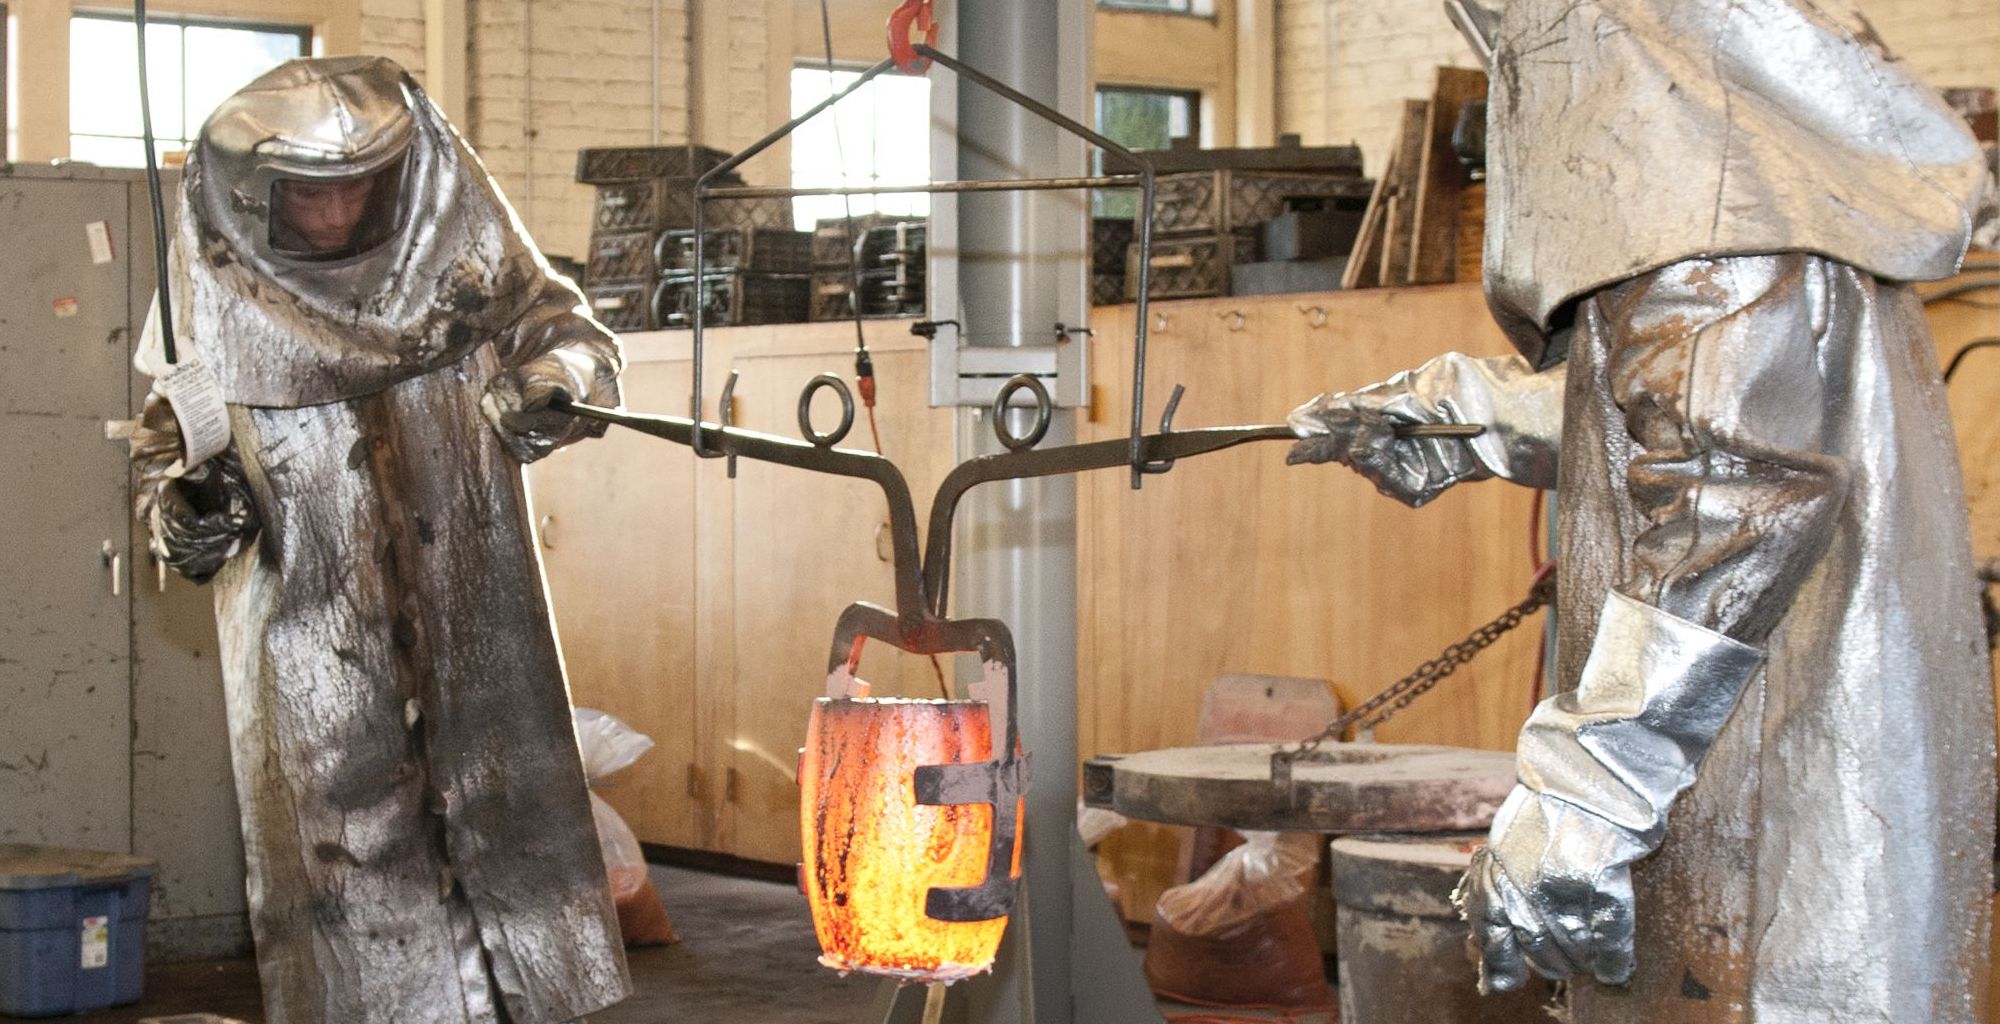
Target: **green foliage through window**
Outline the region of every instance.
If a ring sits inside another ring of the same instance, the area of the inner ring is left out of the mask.
[[[1175,139],[1199,137],[1199,92],[1103,86],[1096,91],[1096,129],[1112,140],[1133,150],[1164,149]],[[1137,212],[1137,194],[1131,190],[1099,190],[1093,194],[1093,216],[1130,218]]]

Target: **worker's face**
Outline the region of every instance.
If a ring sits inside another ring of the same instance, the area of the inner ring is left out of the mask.
[[[278,181],[276,191],[278,213],[314,253],[331,253],[346,249],[352,245],[357,230],[369,208],[369,201],[378,178],[374,175],[355,180],[326,182],[299,180]]]

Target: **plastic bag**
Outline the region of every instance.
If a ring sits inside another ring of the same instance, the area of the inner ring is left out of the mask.
[[[1156,908],[1160,918],[1181,933],[1192,936],[1212,936],[1299,898],[1307,889],[1301,876],[1318,865],[1320,840],[1316,834],[1260,832],[1244,832],[1245,842],[1227,853],[1196,880],[1163,891]]]
[[[1167,889],[1158,900],[1144,962],[1146,978],[1156,993],[1170,998],[1229,1006],[1327,1007],[1333,1002],[1313,928],[1305,877],[1317,866],[1321,839],[1317,835],[1246,832],[1246,841],[1224,854],[1196,880]]]
[[[1112,833],[1129,824],[1129,819],[1113,811],[1101,808],[1087,807],[1079,800],[1076,821],[1077,829],[1086,849],[1093,849]]]
[[[611,805],[593,792],[589,794],[593,818],[624,940],[627,946],[673,943],[678,940],[652,882],[640,843],[631,828]],[[630,765],[654,746],[654,741],[614,716],[595,709],[578,707],[572,710],[587,781],[594,787],[605,777]]]
[[[614,899],[621,901],[631,898],[642,887],[648,876],[648,870],[640,844],[635,834],[615,809],[594,792],[589,794],[593,816]]]
[[[583,765],[588,782],[593,786],[607,776],[629,766],[655,745],[653,740],[612,715],[592,708],[575,707],[573,715]]]

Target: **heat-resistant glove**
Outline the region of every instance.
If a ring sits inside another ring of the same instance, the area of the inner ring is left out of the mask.
[[[150,509],[151,550],[171,569],[194,582],[206,582],[259,531],[259,521],[244,472],[232,452],[210,458],[178,478],[163,478],[156,482]]]
[[[1610,985],[1628,981],[1634,966],[1634,911],[1630,864],[1655,851],[1665,834],[1668,809],[1677,795],[1695,781],[1697,768],[1762,659],[1759,650],[1613,591],[1601,614],[1597,635],[1576,689],[1546,700],[1531,716],[1519,739],[1519,783],[1496,815],[1487,847],[1478,852],[1455,897],[1481,956],[1481,991],[1510,991],[1524,984],[1529,968],[1554,979],[1584,973]]]
[[[596,368],[587,356],[567,350],[555,350],[516,367],[501,370],[490,379],[480,408],[511,454],[523,464],[539,460],[569,442],[601,432],[593,423],[548,407],[557,396],[588,402],[592,394]]]
[[[1295,409],[1287,421],[1299,438],[1286,460],[1291,464],[1338,461],[1348,465],[1373,483],[1383,493],[1414,507],[1431,501],[1456,482],[1497,476],[1539,488],[1554,486],[1564,373],[1561,367],[1537,374],[1519,355],[1484,359],[1451,352],[1416,368],[1354,391],[1325,393]],[[1476,438],[1400,438],[1395,431],[1400,424],[1484,424],[1487,432]]]

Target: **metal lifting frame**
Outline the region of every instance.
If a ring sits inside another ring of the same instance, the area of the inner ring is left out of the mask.
[[[1152,239],[1154,176],[1146,159],[923,43],[915,51],[1139,168],[1139,173],[1086,177],[968,181],[848,188],[712,187],[713,178],[731,171],[898,63],[887,59],[863,73],[858,80],[702,175],[696,186],[694,237],[696,283],[706,277],[704,201],[712,198],[1136,187],[1141,191],[1140,273],[1129,437],[1036,450],[1051,421],[1055,404],[1046,386],[1032,374],[1015,375],[1001,387],[992,404],[992,425],[1005,452],[968,459],[947,474],[930,504],[927,551],[919,552],[914,499],[901,470],[879,453],[837,448],[855,422],[854,398],[846,383],[832,373],[812,377],[799,395],[797,417],[802,441],[701,420],[705,302],[696,301],[692,320],[693,376],[689,417],[645,415],[586,405],[559,394],[550,407],[687,445],[701,458],[727,458],[745,458],[822,473],[872,480],[883,489],[888,507],[897,606],[893,611],[860,601],[841,614],[829,659],[829,674],[846,665],[856,639],[869,636],[916,655],[975,653],[1005,674],[1004,695],[990,695],[1000,721],[992,760],[981,764],[925,766],[917,770],[917,798],[925,804],[990,803],[994,825],[986,879],[974,887],[931,890],[926,912],[940,920],[980,920],[1008,914],[1016,893],[1011,871],[1017,806],[1029,783],[1027,755],[1020,751],[1014,645],[1006,624],[994,619],[951,620],[946,614],[953,518],[962,497],[978,484],[1128,466],[1135,490],[1146,474],[1166,473],[1178,459],[1258,441],[1294,439],[1289,427],[1279,424],[1174,431],[1171,424],[1184,389],[1178,385],[1163,410],[1158,433],[1143,433],[1150,254]],[[835,392],[841,404],[841,423],[828,433],[811,425],[811,400],[824,388]],[[1014,435],[1005,423],[1012,400],[1026,389],[1035,418],[1026,434]],[[1398,427],[1400,436],[1472,436],[1484,428],[1460,424]],[[732,369],[722,392],[719,419],[724,419],[738,378]]]
[[[715,187],[712,182],[769,148],[876,77],[899,66],[894,55],[863,72],[858,79],[700,176],[694,190],[694,273],[698,291],[706,275],[705,204],[708,199],[928,193],[995,192],[1116,188],[1136,188],[1140,191],[1139,272],[1132,388],[1132,413],[1127,455],[1133,489],[1139,488],[1145,474],[1165,472],[1170,467],[1146,463],[1141,442],[1144,426],[1144,378],[1149,325],[1148,302],[1154,219],[1155,174],[1150,161],[1050,107],[922,42],[910,47],[918,57],[942,66],[1126,163],[1137,172],[1094,176],[933,182],[916,185],[807,188],[743,186]],[[693,315],[691,419],[695,422],[691,445],[700,458],[720,458],[726,453],[707,447],[700,418],[703,387],[705,303],[697,301]]]

